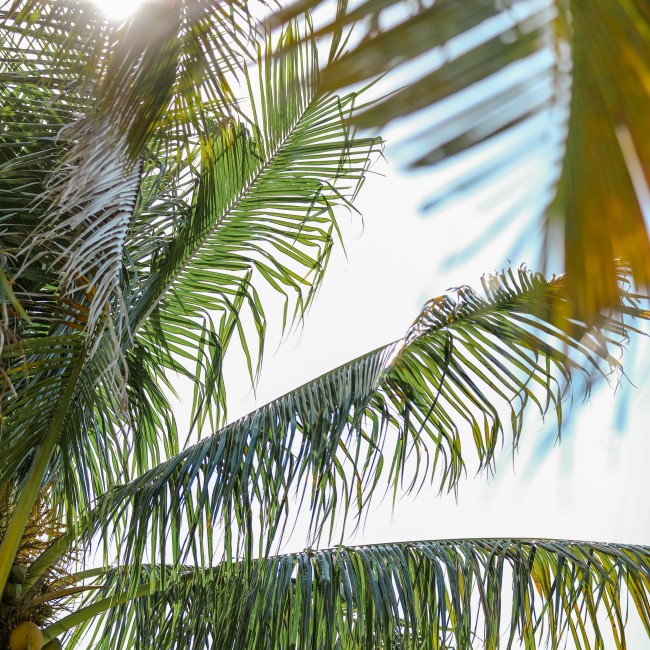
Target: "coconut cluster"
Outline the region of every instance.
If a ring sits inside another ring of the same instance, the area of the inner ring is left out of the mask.
[[[12,568],[0,602],[0,648],[9,648],[9,650],[56,650],[62,647],[57,639],[44,644],[44,640],[39,624],[43,624],[51,612],[45,610],[41,607],[38,611],[30,610],[26,612],[21,612],[19,607],[22,603],[26,590],[27,567],[16,563]]]
[[[14,606],[19,604],[23,591],[24,584],[27,576],[27,568],[22,565],[14,564],[10,572],[9,577],[2,596],[2,608],[0,608],[0,616],[3,612],[3,609],[9,607]]]
[[[0,624],[4,629],[6,637],[6,631],[15,626],[16,609],[22,600],[25,587],[25,582],[27,575],[27,567],[19,564],[14,564],[10,572],[2,597],[0,604]],[[7,639],[0,639],[0,648],[3,640],[6,644]]]
[[[55,563],[40,571],[37,579],[30,577],[30,567],[56,539],[64,533],[64,527],[59,520],[59,515],[54,505],[57,501],[51,498],[51,485],[46,485],[36,502],[23,533],[4,591],[0,593],[0,650],[11,650],[15,648],[30,647],[46,650],[56,650],[61,648],[61,644],[57,639],[43,645],[43,639],[34,629],[43,630],[54,617],[59,607],[58,602],[38,597],[56,592],[75,583],[66,569],[72,560],[68,554],[56,559]],[[6,525],[16,504],[11,493],[0,495],[0,540],[6,534]],[[32,646],[25,646],[28,640]]]

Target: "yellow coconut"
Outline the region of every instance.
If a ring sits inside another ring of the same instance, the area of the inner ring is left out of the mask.
[[[24,621],[16,626],[11,633],[9,641],[9,646],[10,650],[42,650],[44,641],[42,633],[39,627],[34,623],[30,621]]]

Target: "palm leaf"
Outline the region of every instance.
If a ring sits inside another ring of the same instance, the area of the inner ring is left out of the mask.
[[[20,467],[29,465],[30,457],[35,447],[44,436],[73,367],[79,356],[80,341],[78,337],[66,336],[53,336],[4,345],[2,353],[5,386],[2,402],[2,412],[3,430],[0,438],[3,462],[0,468],[0,483],[4,484],[20,473]],[[33,411],[38,410],[40,426],[34,427]]]
[[[334,207],[348,204],[365,171],[377,139],[355,139],[342,121],[354,107],[357,93],[342,98],[321,94],[313,42],[279,62],[271,57],[270,40],[260,50],[261,96],[255,96],[256,83],[245,74],[253,100],[262,104],[248,122],[219,123],[219,106],[203,113],[213,122],[181,144],[186,154],[178,159],[179,144],[162,160],[158,143],[145,151],[137,170],[124,157],[124,145],[105,135],[108,125],[96,131],[89,105],[95,96],[86,87],[77,46],[97,36],[91,27],[74,27],[68,37],[70,53],[56,49],[56,35],[76,15],[62,5],[37,11],[32,20],[34,46],[41,54],[22,68],[14,63],[27,48],[23,25],[15,23],[15,13],[3,14],[2,28],[11,36],[6,42],[7,72],[14,83],[3,89],[9,120],[1,155],[7,157],[0,180],[8,235],[1,269],[10,293],[3,290],[3,301],[22,305],[30,322],[16,314],[2,321],[17,332],[19,341],[4,351],[2,406],[5,424],[0,434],[4,454],[1,481],[25,474],[35,448],[49,435],[56,451],[47,472],[59,478],[53,490],[69,518],[87,506],[108,487],[154,466],[162,450],[167,456],[179,451],[174,417],[160,385],[170,384],[166,372],[181,372],[196,381],[198,423],[224,402],[221,361],[231,339],[237,336],[250,356],[240,315],[245,306],[262,343],[265,313],[252,282],[255,273],[294,304],[296,318],[307,308],[321,279],[336,232]],[[55,65],[62,77],[40,87],[31,77],[46,74]],[[25,96],[41,111],[26,122]],[[174,171],[156,184],[161,161]],[[72,144],[59,138],[61,128],[76,132]],[[180,362],[189,358],[198,363],[196,372],[184,370]],[[91,324],[98,315],[106,327],[95,330]],[[135,187],[139,182],[143,189],[136,202]],[[121,315],[128,310],[131,321],[124,324]],[[26,408],[38,402],[42,411]],[[283,39],[295,38],[289,29]],[[298,297],[292,302],[287,289]]]
[[[45,190],[37,199],[48,206],[26,245],[18,254],[27,258],[39,257],[32,252],[49,250],[59,274],[60,294],[66,298],[84,291],[90,303],[85,327],[91,337],[98,324],[113,326],[126,318],[126,311],[121,289],[122,262],[130,220],[134,209],[138,190],[139,170],[138,166],[127,166],[121,159],[121,146],[113,141],[108,131],[86,120],[82,120],[65,129],[66,136],[74,140],[59,166],[48,179]]]
[[[107,304],[119,291],[119,273],[125,232],[135,195],[135,180],[123,179],[119,162],[97,146],[98,137],[90,137],[88,122],[84,134],[79,127],[79,116],[92,105],[79,74],[84,46],[106,45],[97,22],[81,23],[61,41],[60,35],[75,21],[63,2],[60,7],[33,13],[21,24],[6,6],[0,10],[2,102],[3,122],[0,189],[3,199],[3,253],[8,256],[9,275],[23,293],[59,286],[60,293],[70,300],[91,305],[84,324],[91,329],[103,316]],[[92,164],[79,165],[81,140],[94,147]],[[51,45],[58,40],[59,50]]]
[[[413,115],[411,135],[397,146],[406,167],[432,166],[443,178],[429,206],[475,189],[485,191],[527,167],[538,178],[540,166],[530,164],[534,157],[546,156],[548,181],[531,189],[513,205],[510,193],[494,192],[489,199],[508,220],[543,213],[543,257],[557,264],[557,252],[562,246],[576,317],[583,321],[596,318],[601,309],[617,302],[616,258],[628,260],[639,285],[650,280],[650,243],[642,215],[648,191],[650,160],[644,122],[650,100],[647,83],[650,42],[650,14],[643,0],[607,0],[594,5],[586,1],[488,0],[441,0],[420,6],[392,0],[364,0],[345,15],[324,23],[317,33],[324,36],[354,22],[354,44],[324,72],[329,89],[360,83],[398,68],[402,77],[388,75],[402,86],[350,120],[357,126],[377,128],[396,118]],[[269,22],[276,24],[320,4],[317,0],[301,0],[277,12]],[[557,170],[558,142],[564,149],[559,177]]]
[[[43,188],[34,194],[35,186],[25,183],[35,200],[28,208],[41,219],[17,253],[25,265],[47,262],[58,270],[62,293],[70,293],[85,289],[91,305],[86,326],[91,334],[99,321],[118,330],[115,339],[123,336],[115,322],[117,314],[126,315],[121,278],[125,240],[137,193],[143,151],[156,133],[153,148],[160,150],[174,140],[176,148],[189,146],[190,132],[204,126],[205,114],[220,117],[237,105],[224,78],[233,63],[225,64],[219,55],[226,47],[229,58],[242,57],[241,38],[248,28],[241,20],[242,8],[230,3],[231,15],[211,4],[195,0],[182,7],[150,2],[123,27],[109,26],[98,8],[89,3],[77,1],[50,3],[37,0],[10,2],[0,11],[0,29],[9,37],[3,45],[5,78],[9,85],[8,98],[15,94],[23,103],[18,110],[9,102],[3,106],[3,117],[21,123],[26,97],[31,109],[27,128],[20,126],[32,149],[43,122],[56,137],[49,156],[40,157],[37,164],[49,163]],[[14,126],[5,136],[13,149],[18,144]],[[62,108],[68,113],[68,121],[51,120]]]
[[[131,328],[139,345],[163,364],[174,363],[173,359],[197,359],[196,377],[205,379],[195,399],[199,424],[213,404],[224,406],[224,386],[220,368],[225,350],[232,337],[238,338],[254,377],[262,353],[266,324],[265,313],[259,292],[261,283],[285,297],[284,325],[303,315],[320,284],[338,230],[334,210],[341,206],[347,207],[363,179],[369,159],[380,143],[374,138],[357,138],[343,124],[345,117],[355,109],[356,92],[340,97],[322,93],[313,41],[281,58],[274,58],[270,40],[259,52],[259,84],[247,75],[251,121],[210,128],[200,135],[199,146],[184,166],[169,168],[176,182],[163,179],[158,191],[147,194],[133,227],[133,244],[128,251],[132,266]],[[144,187],[161,174],[159,165],[145,171]],[[258,351],[249,346],[247,332],[250,325],[257,336]],[[281,38],[280,48],[298,37],[290,28]]]
[[[570,2],[572,16],[573,86],[567,146],[556,198],[548,217],[549,228],[553,228],[559,215],[563,215],[565,223],[565,255],[567,272],[575,274],[576,282],[572,290],[580,313],[590,314],[601,305],[611,302],[617,294],[611,255],[629,259],[637,282],[647,284],[650,279],[650,244],[643,216],[650,177],[650,151],[643,123],[650,96],[646,80],[650,71],[648,55],[650,51],[650,14],[645,3],[636,1],[600,3],[595,12],[581,2]]]
[[[571,637],[577,649],[603,648],[610,633],[607,647],[626,648],[625,626],[630,599],[646,629],[650,631],[650,552],[647,547],[570,541],[514,539],[476,539],[412,542],[302,552],[256,561],[249,565],[225,565],[212,569],[185,567],[181,574],[164,580],[165,569],[144,568],[135,591],[128,571],[112,570],[93,583],[103,588],[93,593],[78,610],[47,628],[47,638],[74,631],[66,647],[78,647],[74,641],[85,630],[94,631],[90,648],[141,647],[151,639],[164,648],[300,649],[321,648],[392,648],[426,650],[522,647],[530,648],[561,647]]]
[[[46,50],[55,64],[69,57],[69,44],[85,38],[84,56],[77,59],[76,83],[94,97],[89,117],[112,128],[116,134],[115,141],[126,140],[130,162],[137,161],[153,138],[162,151],[172,142],[185,142],[192,131],[200,130],[204,125],[205,114],[229,115],[237,105],[229,83],[241,72],[242,56],[249,58],[249,50],[257,35],[246,4],[234,1],[222,6],[206,0],[185,0],[173,3],[146,3],[122,24],[111,24],[99,7],[81,0],[15,0],[5,3],[4,22],[24,40],[35,39],[39,50]]]
[[[221,550],[231,559],[244,551],[249,558],[257,540],[259,554],[267,554],[281,538],[295,500],[309,505],[312,534],[318,539],[327,523],[331,535],[337,516],[345,519],[351,511],[362,513],[381,479],[394,490],[417,491],[426,480],[435,481],[440,489],[454,489],[463,475],[467,453],[476,454],[479,468],[490,467],[506,426],[510,425],[515,445],[522,430],[524,407],[533,403],[542,414],[550,409],[562,424],[561,398],[575,368],[583,371],[588,387],[595,378],[619,367],[614,355],[634,328],[633,319],[649,317],[634,294],[628,294],[618,313],[602,317],[598,331],[565,319],[562,328],[549,324],[567,299],[563,279],[548,280],[522,269],[485,278],[485,297],[466,287],[458,288],[456,300],[447,295],[427,303],[405,339],[376,350],[338,368],[281,397],[197,443],[128,484],[113,489],[102,497],[84,525],[88,540],[110,522],[123,532],[121,559],[136,572],[145,553],[176,565],[191,557],[204,564]]]

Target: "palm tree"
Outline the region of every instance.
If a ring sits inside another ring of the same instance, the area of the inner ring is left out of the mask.
[[[650,548],[553,540],[479,539],[308,549],[300,553],[273,555],[298,514],[308,520],[315,543],[331,538],[340,520],[360,517],[379,488],[413,493],[430,479],[442,490],[454,490],[464,474],[469,447],[481,468],[490,468],[506,428],[518,442],[528,406],[562,420],[562,402],[577,372],[590,384],[617,366],[616,353],[650,313],[633,286],[636,259],[615,263],[616,291],[606,310],[582,312],[564,275],[548,279],[522,268],[485,277],[480,292],[466,287],[428,301],[404,338],[352,360],[236,421],[227,422],[223,356],[238,350],[253,381],[259,372],[266,332],[267,295],[284,300],[283,328],[298,323],[314,299],[338,234],[336,211],[350,207],[381,142],[357,134],[349,124],[381,105],[366,102],[363,88],[340,94],[328,86],[319,64],[331,71],[347,60],[344,3],[326,53],[320,56],[310,18],[288,20],[278,36],[259,35],[245,3],[179,2],[152,4],[117,28],[86,2],[15,1],[2,6],[0,172],[2,248],[0,255],[0,645],[13,648],[71,647],[124,648],[448,648],[558,645],[569,635],[579,647],[603,647],[602,626],[610,626],[617,646],[623,647],[627,599],[650,630]],[[182,430],[172,407],[175,376],[192,381],[194,392],[189,430]]]

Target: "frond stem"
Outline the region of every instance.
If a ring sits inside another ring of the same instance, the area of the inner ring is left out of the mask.
[[[80,357],[73,368],[64,393],[44,439],[37,449],[35,456],[11,516],[4,536],[0,545],[0,594],[3,592],[30,515],[40,491],[42,482],[60,434],[71,401],[74,395],[78,380],[86,359],[85,352]]]
[[[43,630],[43,635],[45,642],[49,641],[72,629],[78,625],[97,616],[102,613],[108,610],[128,602],[147,595],[153,594],[162,589],[162,581],[155,581],[157,582],[142,584],[133,594],[129,591],[103,599],[80,609],[68,615],[57,621]]]
[[[81,586],[76,586],[64,588],[35,597],[27,602],[19,609],[23,609],[27,610],[32,607],[40,606],[48,602],[66,597],[66,596],[75,595],[85,592],[106,589],[107,587],[103,585],[79,585]]]
[[[39,582],[44,573],[52,566],[56,564],[59,559],[64,556],[68,547],[69,539],[69,534],[64,534],[52,542],[37,558],[31,565],[28,570],[25,582],[25,589],[33,589]]]

